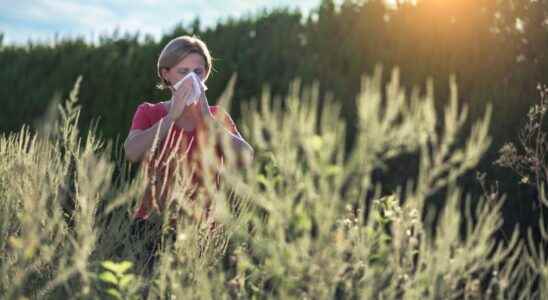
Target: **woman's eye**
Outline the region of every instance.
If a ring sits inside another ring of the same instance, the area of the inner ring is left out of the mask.
[[[188,72],[188,70],[179,70],[178,73],[182,75],[186,75]]]
[[[195,75],[202,75],[203,71],[202,69],[197,69],[193,71],[197,74]]]

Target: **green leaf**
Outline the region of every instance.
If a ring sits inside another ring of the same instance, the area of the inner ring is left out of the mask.
[[[117,289],[110,288],[106,290],[107,294],[108,294],[115,298],[115,299],[119,299],[122,300],[122,296],[119,291],[115,290]]]
[[[104,282],[110,283],[114,285],[118,285],[118,280],[116,276],[112,273],[107,271],[105,272],[104,272],[99,275],[99,279]]]
[[[124,273],[132,267],[132,262],[128,261],[123,261],[119,263],[114,262],[110,261],[104,261],[103,263],[102,261],[102,266],[106,269],[113,272],[114,273],[120,275]]]
[[[133,274],[129,274],[122,277],[119,282],[119,286],[123,289],[127,288],[128,285],[134,281],[135,277]]]
[[[120,273],[124,273],[130,269],[133,265],[133,263],[129,261],[123,261],[119,263],[120,271]]]
[[[101,264],[103,268],[104,268],[113,272],[116,272],[117,268],[117,264],[115,262],[109,261],[103,261]]]

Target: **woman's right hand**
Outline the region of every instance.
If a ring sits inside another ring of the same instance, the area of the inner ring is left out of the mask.
[[[192,80],[187,79],[181,84],[177,90],[174,90],[172,86],[171,88],[173,95],[172,103],[169,111],[168,116],[172,121],[176,121],[182,114],[186,106],[188,98],[192,95],[193,89]]]

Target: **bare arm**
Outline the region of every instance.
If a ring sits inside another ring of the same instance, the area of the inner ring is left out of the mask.
[[[255,156],[254,150],[250,144],[240,135],[236,135],[229,132],[229,131],[225,130],[231,137],[232,144],[234,149],[237,154],[237,165],[240,167],[245,166],[250,163],[254,160],[254,154]]]
[[[230,136],[230,139],[233,147],[236,152],[241,154],[245,153],[251,157],[252,159],[254,156],[254,150],[240,134],[236,134],[232,133],[224,128],[220,130],[219,125],[218,130],[222,131]]]
[[[158,133],[158,140],[160,141],[166,137],[173,122],[169,117],[170,116],[165,116],[152,126],[144,130],[133,129],[129,133],[124,143],[125,156],[129,160],[133,162],[137,162],[141,160],[146,152],[152,147],[154,140]]]
[[[237,132],[233,133],[227,129],[217,120],[210,118],[208,123],[208,127],[216,133],[214,134],[221,143],[223,139],[227,139],[228,143],[232,148],[235,152],[238,166],[244,166],[249,163],[254,159],[254,150],[241,135]],[[244,158],[246,155],[250,160]]]
[[[186,107],[187,98],[192,94],[192,81],[186,80],[177,91],[172,90],[174,100],[170,106],[168,114],[161,119],[152,126],[144,130],[131,130],[128,135],[124,144],[125,155],[128,160],[135,162],[142,160],[145,154],[152,146],[157,134],[159,142],[165,138],[174,122],[179,119]]]

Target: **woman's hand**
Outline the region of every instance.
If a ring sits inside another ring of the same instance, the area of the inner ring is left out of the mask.
[[[192,95],[193,89],[192,80],[187,79],[181,84],[177,90],[174,90],[172,86],[171,88],[173,95],[172,103],[169,111],[168,116],[172,121],[176,121],[182,114],[185,109],[188,99]]]

